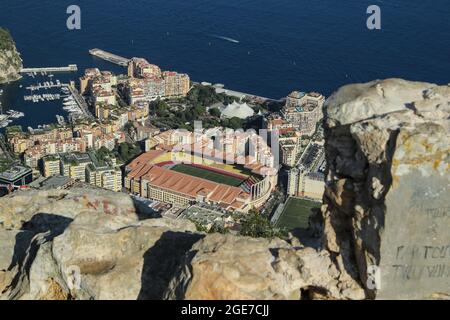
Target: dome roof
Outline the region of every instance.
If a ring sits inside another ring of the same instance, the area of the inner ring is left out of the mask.
[[[230,104],[223,109],[222,114],[221,112],[222,117],[229,118],[237,117],[241,119],[245,119],[254,115],[254,110],[245,103],[241,104],[234,102]]]

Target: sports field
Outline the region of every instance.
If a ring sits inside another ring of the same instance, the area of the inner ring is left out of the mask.
[[[179,164],[171,168],[171,170],[186,174],[219,183],[237,187],[243,182],[243,180],[233,177],[222,174],[191,166],[183,164]]]
[[[308,226],[308,219],[311,214],[311,209],[316,208],[320,208],[321,204],[313,201],[290,197],[281,215],[276,224],[277,227],[285,228],[290,231],[297,228],[302,228],[306,229]]]

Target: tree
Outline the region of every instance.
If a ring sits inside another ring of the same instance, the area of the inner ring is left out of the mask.
[[[277,237],[284,238],[285,236],[282,232],[275,228],[270,221],[266,217],[262,215],[255,209],[251,209],[248,214],[243,216],[241,220],[241,226],[240,235],[245,236],[266,238],[270,238]]]
[[[208,86],[196,85],[190,90],[188,94],[187,99],[191,104],[191,105],[195,105],[199,104],[203,106],[209,106],[217,102],[221,102],[223,99],[222,95],[216,93],[215,88]]]
[[[200,116],[205,114],[206,110],[206,108],[205,107],[200,105],[196,105],[194,108],[193,112],[195,116]]]
[[[124,142],[119,145],[119,154],[122,159],[122,160],[126,161],[128,159],[129,155],[129,147],[128,143]]]
[[[102,146],[99,150],[97,150],[96,154],[98,159],[101,161],[105,160],[111,153],[106,147]]]
[[[237,117],[234,117],[230,119],[229,120],[228,126],[233,129],[235,130],[240,129],[243,127],[243,120]]]
[[[154,114],[155,114],[159,117],[163,117],[169,114],[169,107],[167,103],[166,102],[159,99],[157,100],[152,102],[150,106],[150,110],[152,110]]]
[[[214,223],[208,232],[209,233],[218,233],[225,234],[229,233],[229,230],[226,228],[216,223]]]
[[[211,108],[209,111],[209,112],[211,116],[219,118],[221,115],[221,113],[219,109],[215,107],[216,108]]]

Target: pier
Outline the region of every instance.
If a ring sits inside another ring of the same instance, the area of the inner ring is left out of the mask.
[[[37,72],[35,73],[44,72],[74,72],[78,71],[78,69],[76,64],[70,64],[66,67],[48,67],[28,68],[23,68],[21,71],[21,73],[32,73]]]
[[[116,64],[120,66],[124,66],[124,67],[128,66],[130,59],[125,58],[105,51],[100,49],[92,49],[88,51],[90,52],[89,53],[94,56],[102,59],[109,62]]]
[[[94,118],[90,111],[89,112],[89,108],[85,100],[75,87],[75,86],[71,84],[72,85],[67,86],[71,94],[75,100],[75,101],[86,118],[93,120]]]
[[[65,83],[61,83],[58,79],[56,83],[51,82],[43,83],[39,83],[35,85],[31,85],[27,87],[26,88],[26,89],[31,91],[43,89],[48,89],[57,88],[66,87],[69,85]]]

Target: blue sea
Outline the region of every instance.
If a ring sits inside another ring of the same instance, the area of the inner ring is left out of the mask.
[[[90,48],[100,48],[127,57],[143,57],[165,69],[188,73],[194,81],[222,82],[228,88],[272,98],[281,98],[293,90],[316,91],[329,95],[340,86],[352,82],[364,82],[379,78],[397,77],[445,84],[450,82],[450,2],[446,0],[421,1],[417,0],[340,0],[110,0],[106,1],[88,0],[79,1],[53,0],[28,1],[22,0],[0,0],[0,26],[10,29],[26,67],[49,66],[65,66],[71,63],[79,64],[80,74],[54,75],[61,81],[76,80],[85,67],[95,67],[125,73],[125,69],[92,57],[87,53]],[[23,100],[26,86],[41,80],[26,78],[7,87],[1,101],[6,109],[11,108],[25,112],[27,116],[14,122],[26,126],[55,122],[55,114],[65,115],[60,102],[34,104]],[[382,29],[371,31],[366,28],[367,7],[374,4],[381,7]],[[81,9],[81,30],[70,31],[66,28],[67,6],[77,4]]]

